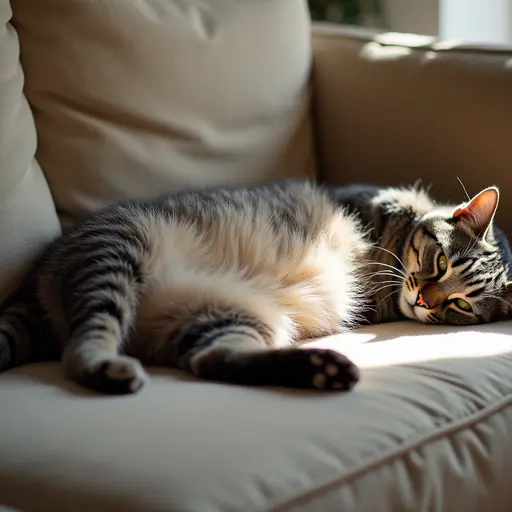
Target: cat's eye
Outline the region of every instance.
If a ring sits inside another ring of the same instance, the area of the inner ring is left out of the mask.
[[[445,273],[448,267],[448,260],[444,253],[440,253],[438,257],[437,263],[438,267],[440,273]]]
[[[468,312],[472,311],[471,305],[466,301],[462,299],[458,298],[460,299],[456,299],[455,302],[456,306],[462,310]]]

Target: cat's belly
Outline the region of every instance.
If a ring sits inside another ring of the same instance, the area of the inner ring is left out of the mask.
[[[152,253],[145,267],[147,286],[139,307],[136,330],[144,339],[164,326],[179,329],[180,323],[208,307],[241,309],[268,323],[277,333],[276,344],[282,346],[303,338],[316,337],[339,332],[344,322],[350,322],[357,307],[357,291],[359,283],[355,270],[356,255],[366,246],[362,237],[354,233],[353,225],[343,219],[344,232],[334,231],[332,237],[327,230],[315,240],[279,237],[266,226],[252,226],[252,230],[226,230],[201,236],[187,225],[156,225]]]

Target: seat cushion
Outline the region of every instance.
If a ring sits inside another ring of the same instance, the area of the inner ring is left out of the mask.
[[[0,304],[17,285],[43,246],[59,232],[60,227],[48,186],[39,166],[34,157],[36,149],[36,132],[33,118],[23,91],[24,78],[19,61],[20,52],[18,38],[11,24],[12,12],[8,1],[1,1],[0,6],[0,242]]]
[[[52,0],[51,7],[39,0],[26,0],[13,3],[15,23],[21,42],[23,66],[26,78],[26,94],[33,109],[39,138],[38,159],[47,176],[60,212],[72,217],[124,198],[155,196],[174,189],[231,182],[258,182],[287,177],[313,176],[314,168],[309,122],[310,26],[306,0],[221,0],[214,2],[199,0],[106,0],[84,1]]]
[[[39,364],[13,370],[0,376],[0,501],[25,511],[172,511],[189,512],[311,511],[378,512],[417,511],[511,511],[512,495],[509,477],[512,467],[512,378],[512,322],[457,330],[404,323],[363,329],[346,335],[309,343],[343,350],[362,366],[362,382],[349,394],[331,394],[248,388],[203,382],[163,369],[152,370],[152,383],[137,396],[109,397],[94,395],[65,380],[58,365]]]

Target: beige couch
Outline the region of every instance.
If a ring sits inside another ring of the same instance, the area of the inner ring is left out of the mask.
[[[11,292],[42,245],[59,231],[60,222],[69,223],[86,212],[127,196],[147,196],[187,186],[231,182],[255,182],[287,176],[316,176],[334,184],[359,181],[410,183],[422,178],[439,198],[463,200],[458,175],[471,193],[495,182],[504,192],[498,220],[511,234],[512,51],[505,49],[459,47],[417,36],[367,34],[331,26],[310,27],[305,4],[298,0],[88,0],[11,0],[0,4],[0,301]],[[0,376],[0,503],[25,511],[104,511],[283,512],[512,511],[512,322],[465,329],[421,326],[406,322],[362,329],[349,335],[312,342],[344,351],[363,367],[361,384],[351,393],[342,395],[284,392],[199,382],[164,369],[153,369],[151,385],[136,397],[101,397],[85,391],[64,379],[59,364],[37,364],[16,369]]]

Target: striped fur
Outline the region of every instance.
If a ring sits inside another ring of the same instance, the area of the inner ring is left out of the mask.
[[[403,258],[404,265],[407,269],[407,279],[400,298],[400,309],[405,316],[425,323],[462,325],[493,322],[507,318],[510,314],[510,272],[511,256],[509,244],[503,233],[492,223],[498,206],[499,193],[497,188],[491,187],[478,194],[467,203],[454,207],[437,207],[423,216],[407,238]],[[446,260],[446,269],[440,269],[439,259],[442,255]]]
[[[318,349],[303,350],[295,345],[301,340],[340,332],[364,321],[378,322],[413,316],[422,321],[431,321],[403,307],[402,300],[418,287],[418,270],[408,273],[399,261],[402,256],[409,263],[418,245],[425,263],[431,256],[430,237],[421,235],[427,228],[436,233],[440,230],[430,216],[439,209],[421,189],[381,189],[374,187],[325,188],[311,183],[290,181],[255,187],[224,188],[177,193],[158,200],[120,204],[92,215],[54,242],[37,265],[29,281],[34,291],[8,305],[0,319],[0,370],[26,362],[49,340],[48,327],[58,341],[67,375],[93,390],[109,393],[133,393],[142,387],[147,379],[142,363],[175,367],[205,379],[252,385],[269,385],[343,391],[351,388],[359,378],[356,366],[338,352]],[[502,282],[495,276],[508,271],[502,254],[492,250],[494,239],[489,234],[485,243],[487,263],[460,264],[473,282],[467,294],[473,302],[483,283],[473,275],[473,264],[489,272],[495,285]],[[437,310],[428,313],[443,321],[462,323],[449,312],[443,315]],[[474,258],[483,247],[476,245],[469,251],[455,252],[461,258]],[[496,313],[478,311],[478,321],[487,321]],[[458,288],[470,285],[459,276]]]

